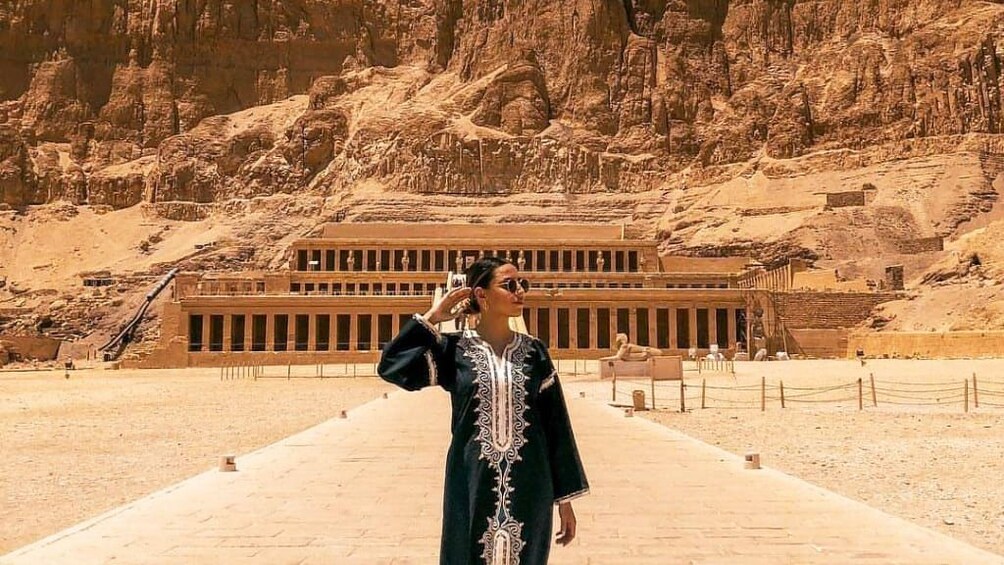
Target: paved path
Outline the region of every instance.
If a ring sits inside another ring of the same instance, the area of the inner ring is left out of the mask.
[[[238,457],[238,473],[207,472],[0,558],[2,564],[178,563],[325,564],[436,563],[438,551],[443,466],[448,439],[449,398],[438,389],[420,393],[397,393],[350,411],[349,418],[332,420],[261,450]],[[910,563],[1004,563],[1004,559],[778,472],[744,470],[740,458],[640,418],[626,418],[620,411],[570,393],[569,405],[593,493],[574,502],[579,519],[579,538],[569,547],[552,550],[552,563],[580,564],[755,563]]]

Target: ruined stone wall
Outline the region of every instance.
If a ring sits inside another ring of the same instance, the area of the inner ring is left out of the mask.
[[[940,236],[929,237],[913,239],[901,240],[896,243],[896,247],[899,252],[905,254],[916,254],[935,251],[944,251],[944,238]]]
[[[787,292],[776,294],[777,312],[787,329],[827,329],[852,328],[867,319],[875,306],[884,302],[897,299],[898,295],[893,293],[837,292]]]
[[[858,350],[863,350],[865,357],[916,358],[943,358],[954,359],[1004,357],[1004,332],[961,332],[889,332],[853,333],[849,336],[847,352],[848,357],[854,356]]]
[[[844,329],[791,329],[788,333],[789,337],[794,343],[789,345],[789,352],[797,352],[805,358],[844,358],[848,350],[848,330]]]
[[[846,191],[848,192],[830,193],[826,193],[826,208],[836,208],[854,206],[864,206],[866,199],[863,191]]]

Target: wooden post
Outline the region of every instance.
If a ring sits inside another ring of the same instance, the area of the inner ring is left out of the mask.
[[[765,411],[766,401],[766,378],[762,375],[761,390],[761,412]]]
[[[875,387],[875,382],[873,373],[870,373],[870,379],[871,393],[873,402],[873,406],[877,407],[877,397]]]
[[[859,403],[859,411],[863,409],[863,379],[859,377],[858,381]]]
[[[615,370],[612,370],[612,402],[616,402],[616,382],[617,378]]]
[[[655,380],[654,375],[650,376],[651,382],[651,390],[652,406],[653,411],[656,409],[655,384]]]
[[[291,378],[291,363],[288,363],[287,366],[287,380],[290,380]]]
[[[781,407],[785,409],[785,397],[784,392],[783,381],[780,381],[779,385],[780,389],[780,395]]]
[[[704,409],[706,408],[706,379],[702,379],[701,400],[701,408]]]
[[[977,377],[974,371],[972,376],[973,388],[973,394],[975,407],[979,409],[978,390],[977,381]]]
[[[680,412],[684,414],[686,409],[685,406],[685,385],[683,379],[681,375],[680,386]]]
[[[967,413],[969,412],[969,382],[967,378],[964,382],[964,412]]]

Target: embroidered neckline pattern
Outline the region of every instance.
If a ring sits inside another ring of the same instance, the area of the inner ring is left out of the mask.
[[[518,333],[503,351],[501,362],[497,361],[492,348],[474,331],[466,330],[463,335],[463,353],[473,364],[476,380],[478,441],[480,445],[479,458],[487,461],[495,472],[496,482],[493,492],[497,494],[495,511],[488,521],[487,528],[480,540],[484,547],[482,557],[487,565],[518,565],[525,542],[522,538],[523,523],[513,518],[511,509],[513,488],[510,483],[512,467],[521,459],[520,450],[526,443],[525,430],[528,426],[525,415],[527,409],[526,384],[529,378],[525,372],[523,360],[527,357],[531,348],[531,339]]]

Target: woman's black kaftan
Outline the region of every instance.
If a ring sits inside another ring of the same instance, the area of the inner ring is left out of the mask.
[[[440,564],[445,565],[489,564],[494,565],[541,565],[546,564],[551,542],[554,504],[587,493],[588,486],[575,443],[558,376],[544,344],[531,336],[517,333],[498,358],[474,330],[442,334],[417,314],[383,350],[378,372],[386,380],[410,391],[436,384],[450,392],[452,401],[452,439],[447,458]]]

